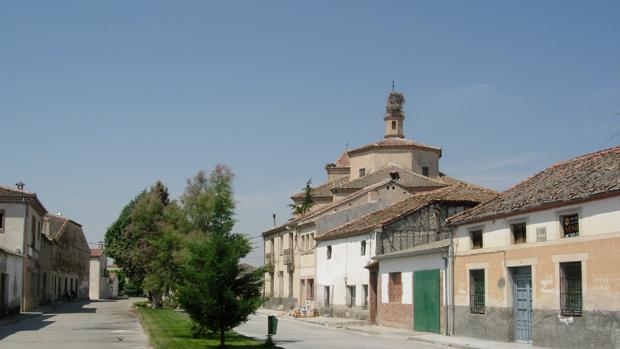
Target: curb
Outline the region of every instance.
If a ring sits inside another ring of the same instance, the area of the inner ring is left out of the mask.
[[[477,347],[466,345],[457,344],[453,343],[445,342],[429,339],[412,337],[409,337],[405,340],[410,341],[414,341],[431,344],[445,346],[453,348],[464,349],[479,349],[479,347]]]

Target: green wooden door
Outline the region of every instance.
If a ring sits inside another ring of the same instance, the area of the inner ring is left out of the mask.
[[[440,279],[439,281],[440,274],[438,269],[434,270],[414,271],[414,280],[413,284],[414,290],[414,330],[419,331],[439,333],[440,329]]]

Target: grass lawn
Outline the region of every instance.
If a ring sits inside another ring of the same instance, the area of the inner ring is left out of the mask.
[[[195,339],[191,337],[191,321],[188,316],[184,313],[168,309],[153,309],[142,306],[134,306],[135,309],[150,339],[152,345],[157,349],[181,349],[204,348],[217,348],[219,345],[219,338],[217,335],[209,338],[201,338]],[[238,334],[234,332],[229,332],[226,336],[226,346],[230,348],[241,348],[245,349],[256,348],[264,348],[263,341],[258,341]]]

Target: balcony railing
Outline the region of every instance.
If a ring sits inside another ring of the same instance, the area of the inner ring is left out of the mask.
[[[377,245],[377,253],[381,254],[404,250],[409,248],[447,239],[452,238],[450,231],[445,230],[440,232],[434,231],[413,231],[407,228],[401,229],[394,229],[384,233],[380,241]]]
[[[266,253],[265,256],[265,266],[268,267],[273,267],[274,263],[274,254],[272,253]]]
[[[293,263],[293,250],[289,248],[290,249],[284,249],[283,252],[283,264],[288,265],[292,265]]]

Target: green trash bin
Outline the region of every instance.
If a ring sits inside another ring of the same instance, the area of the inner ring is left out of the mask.
[[[268,317],[268,334],[271,335],[276,335],[277,329],[278,320],[276,317],[276,316],[271,315],[269,316]]]

